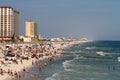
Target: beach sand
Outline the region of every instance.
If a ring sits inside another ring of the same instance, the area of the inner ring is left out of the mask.
[[[53,59],[53,56],[44,56],[38,59],[33,58],[29,58],[29,60],[22,60],[22,64],[21,61],[18,61],[18,64],[13,63],[5,65],[1,65],[0,69],[1,67],[3,70],[8,71],[8,69],[12,70],[12,71],[14,75],[15,70],[18,74],[19,71],[19,76],[22,71],[23,73],[23,69],[27,69],[26,70],[30,69],[33,65],[32,63],[34,62],[34,63],[38,61],[47,59],[52,57]],[[59,43],[54,43],[53,46],[59,48],[63,49],[67,47],[69,47],[74,44],[80,43],[82,42],[70,42],[72,43],[67,43],[61,46],[61,43],[57,44]],[[0,75],[0,80],[12,80],[15,78],[15,74],[14,76],[9,75],[5,73],[2,75]],[[59,56],[61,55],[62,51],[58,51],[57,54],[54,55],[54,57]]]

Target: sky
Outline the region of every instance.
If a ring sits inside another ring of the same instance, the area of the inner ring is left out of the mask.
[[[10,6],[12,7],[20,12],[20,35],[25,35],[25,21],[32,21],[37,22],[38,26],[38,34],[40,34],[44,37],[50,38],[57,37],[67,37],[71,36],[75,38],[78,37],[84,37],[93,40],[120,40],[120,0],[0,0],[0,6]]]

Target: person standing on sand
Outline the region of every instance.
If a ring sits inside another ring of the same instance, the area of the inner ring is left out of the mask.
[[[22,65],[22,58],[20,61]]]
[[[14,75],[14,76],[18,77],[18,74],[15,70]]]
[[[23,70],[25,73],[26,69],[25,66],[24,66]]]
[[[17,79],[20,80],[21,76],[19,71],[18,73],[18,75]]]
[[[34,65],[33,59],[32,61],[32,65]]]
[[[3,75],[3,69],[0,69],[0,74]]]
[[[41,62],[39,66],[40,72],[42,71],[42,64]]]

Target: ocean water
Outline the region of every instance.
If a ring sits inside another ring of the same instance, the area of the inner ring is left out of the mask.
[[[91,42],[87,42],[87,43],[73,45],[72,47],[66,49],[66,53],[60,58],[58,58],[52,62],[51,62],[46,66],[43,69],[41,73],[37,67],[32,67],[34,68],[30,71],[32,75],[27,76],[27,78],[21,80],[28,80],[29,77],[29,80],[120,80],[120,63],[118,59],[119,56],[120,58],[120,41],[95,41]]]

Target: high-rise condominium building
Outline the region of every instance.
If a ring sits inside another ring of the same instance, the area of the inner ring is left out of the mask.
[[[7,39],[11,40],[13,36],[19,36],[19,12],[18,11],[13,9],[12,7],[8,6],[0,6],[0,40],[4,40],[2,39],[7,40],[9,40]]]
[[[30,21],[26,21],[26,32],[25,36],[28,37],[37,37],[37,23]]]

